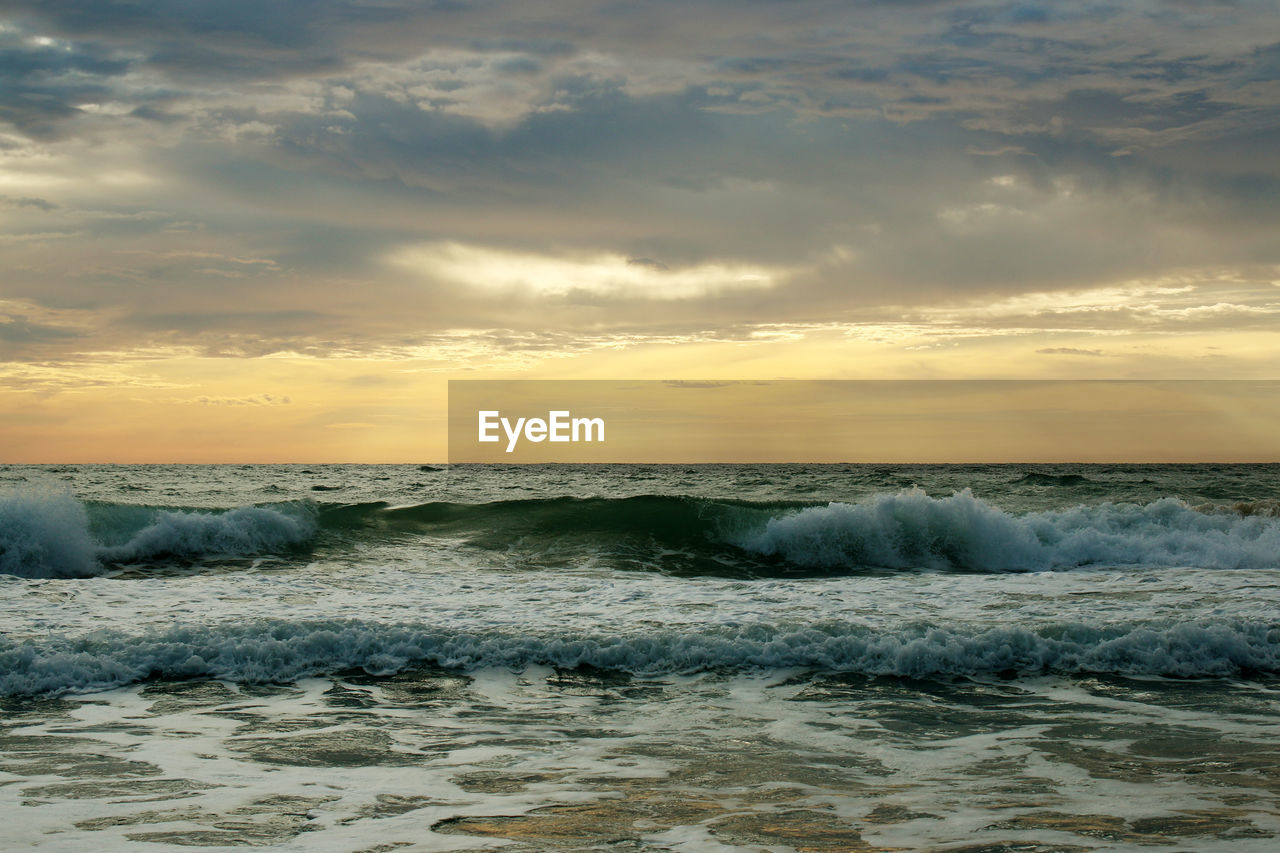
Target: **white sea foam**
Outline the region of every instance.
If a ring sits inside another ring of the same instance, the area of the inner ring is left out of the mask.
[[[142,636],[102,632],[74,639],[0,640],[0,695],[25,695],[108,689],[150,677],[177,678],[212,677],[241,682],[285,682],[316,674],[358,668],[380,675],[424,664],[467,670],[542,665],[571,668],[583,665],[641,675],[688,673],[719,669],[756,670],[807,668],[836,672],[917,677],[1053,671],[1206,677],[1280,671],[1280,626],[1255,621],[1158,623],[1098,627],[1080,624],[978,630],[920,625],[875,630],[858,624],[707,626],[655,632],[610,634],[573,631],[557,634],[527,634],[505,630],[477,631],[335,620],[310,623],[275,621],[175,628]]]
[[[1249,505],[1250,512],[1211,505],[1192,507],[1172,497],[1142,505],[1109,503],[1014,515],[978,499],[968,489],[940,499],[915,489],[873,496],[857,503],[832,503],[766,517],[778,508],[655,496],[577,502],[566,498],[474,504],[426,504],[389,510],[384,503],[323,507],[307,501],[219,510],[184,510],[114,504],[91,504],[87,509],[67,494],[27,494],[3,498],[0,507],[0,572],[28,577],[74,577],[100,573],[102,563],[130,563],[283,553],[310,541],[323,526],[334,541],[383,540],[393,532],[428,531],[445,520],[457,531],[477,533],[487,549],[534,549],[553,543],[608,555],[619,541],[646,538],[666,547],[694,552],[711,547],[708,557],[722,562],[724,541],[756,554],[779,557],[793,566],[832,570],[872,568],[1009,572],[1054,570],[1088,566],[1165,568],[1280,569],[1280,518]],[[748,560],[753,575],[767,574],[766,567]]]
[[[242,507],[222,513],[195,511],[160,511],[152,523],[136,533],[123,545],[100,548],[100,559],[115,562],[130,562],[166,557],[190,558],[217,555],[239,556],[274,552],[305,541],[314,534],[316,527],[313,515],[303,510],[288,511],[271,507]]]
[[[1018,516],[1000,510],[974,497],[968,489],[944,498],[932,498],[917,488],[895,494],[884,494],[856,504],[834,503],[771,519],[763,528],[734,537],[734,544],[765,555],[778,555],[793,563],[812,567],[953,568],[984,571],[1049,570],[1091,565],[1192,566],[1207,568],[1280,568],[1280,519],[1259,515],[1198,511],[1171,497],[1143,505],[1106,503]]]
[[[68,493],[36,492],[0,496],[0,574],[31,578],[87,577],[102,573],[103,563],[138,562],[172,557],[187,559],[216,556],[241,556],[275,552],[307,541],[316,531],[315,513],[309,504],[302,503],[270,507],[248,506],[224,512],[163,510],[117,505],[95,507],[100,517],[95,525],[84,505]],[[103,545],[96,542],[90,531],[100,527],[103,536],[120,540],[118,544]]]
[[[87,517],[83,505],[67,493],[37,492],[20,495],[0,495],[0,573],[25,577],[84,577],[94,575],[101,570],[95,558],[95,546],[89,534]]]

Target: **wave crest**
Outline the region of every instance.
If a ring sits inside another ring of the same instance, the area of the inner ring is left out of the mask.
[[[748,550],[814,568],[957,569],[975,571],[1027,571],[1072,568],[1091,565],[1255,569],[1280,567],[1280,520],[1260,514],[1204,513],[1172,497],[1141,505],[1107,503],[1015,516],[979,500],[967,489],[946,498],[931,498],[918,488],[853,504],[833,503],[770,519],[763,529],[736,536],[735,543]]]
[[[757,553],[781,556],[790,562],[811,567],[848,567],[958,569],[985,571],[1024,570],[1049,567],[1043,547],[1033,530],[1017,519],[975,498],[968,490],[943,499],[931,498],[918,488],[856,504],[833,503],[769,520],[762,530],[738,536],[735,544]]]
[[[382,676],[426,665],[469,671],[493,667],[520,669],[537,664],[566,668],[586,666],[644,676],[697,673],[713,670],[750,671],[800,668],[825,672],[921,678],[1043,672],[1188,677],[1233,677],[1280,672],[1280,626],[1254,621],[1093,626],[1080,624],[994,628],[977,631],[918,624],[883,631],[849,623],[725,626],[631,634],[569,632],[559,635],[529,635],[500,631],[458,631],[440,628],[343,620],[323,622],[272,622],[175,628],[143,636],[100,632],[74,640],[22,641],[0,638],[0,695],[34,695],[110,689],[151,678],[217,678],[237,682],[290,682],[305,677],[357,668]]]
[[[158,513],[154,521],[136,533],[125,544],[99,548],[98,555],[102,560],[112,562],[137,562],[169,557],[194,558],[210,556],[243,556],[275,552],[306,542],[317,531],[313,511],[271,507],[249,506],[224,512],[166,511]]]
[[[308,503],[242,507],[226,511],[188,511],[113,504],[83,504],[69,494],[24,493],[15,495],[0,495],[0,574],[31,578],[60,578],[89,577],[103,573],[104,564],[148,562],[173,558],[187,560],[228,556],[236,557],[279,552],[302,545],[317,533],[316,508]],[[109,544],[95,539],[95,533]]]
[[[765,577],[874,570],[1039,571],[1091,566],[1110,567],[1260,569],[1280,568],[1280,518],[1273,500],[1193,506],[1169,497],[1145,505],[1104,503],[1026,514],[1013,514],[978,499],[968,489],[939,499],[913,489],[875,495],[856,503],[762,502],[656,495],[615,498],[544,498],[470,504],[441,502],[396,507],[386,503],[330,504],[300,501],[214,511],[113,504],[82,505],[69,496],[24,495],[0,498],[0,572],[31,577],[77,577],[101,573],[103,563],[132,563],[290,553],[310,544],[347,546],[404,537],[439,536],[522,558],[532,568],[551,568],[579,558],[601,559],[601,565],[675,573]]]
[[[88,519],[83,505],[68,494],[0,495],[0,573],[32,578],[87,577],[99,573],[101,569],[95,558],[95,546],[89,534]]]

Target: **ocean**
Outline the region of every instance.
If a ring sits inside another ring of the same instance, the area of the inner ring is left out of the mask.
[[[1280,839],[1280,465],[1078,465],[0,466],[0,837],[4,850],[211,851],[256,847],[286,851],[856,851],[1278,850]]]

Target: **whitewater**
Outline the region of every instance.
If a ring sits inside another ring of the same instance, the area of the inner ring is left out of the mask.
[[[11,466],[0,468],[0,759],[0,809],[25,847],[57,850],[269,847],[288,850],[605,849],[705,850],[994,849],[1274,849],[1280,760],[1273,744],[1280,654],[1280,466],[453,466]]]

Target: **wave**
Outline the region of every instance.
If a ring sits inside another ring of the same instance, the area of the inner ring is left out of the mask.
[[[1251,501],[1236,501],[1226,504],[1203,503],[1191,507],[1198,512],[1214,514],[1224,514],[1233,513],[1242,517],[1253,516],[1273,517],[1280,518],[1280,500],[1268,499]]]
[[[791,563],[818,568],[875,567],[893,569],[963,570],[989,572],[1030,571],[1096,566],[1191,567],[1218,569],[1280,568],[1280,520],[1260,514],[1203,512],[1171,497],[1144,505],[1107,503],[1016,516],[980,501],[968,489],[939,500],[914,489],[890,495],[879,495],[858,504],[831,503],[769,520],[762,529],[736,538],[741,547],[766,555],[777,555]]]
[[[0,497],[0,573],[31,578],[63,578],[88,577],[101,574],[107,565],[226,557],[238,557],[281,552],[307,543],[316,531],[316,508],[306,503],[242,507],[226,511],[179,510],[115,504],[83,504],[64,492]]]
[[[423,532],[461,536],[469,544],[503,550],[579,549],[597,554],[640,550],[679,552],[707,558],[693,566],[706,571],[710,562],[723,571],[727,555],[747,574],[766,575],[803,569],[817,572],[910,569],[992,572],[1036,571],[1095,566],[1182,567],[1249,569],[1280,567],[1280,520],[1270,500],[1224,507],[1213,505],[1192,506],[1172,497],[1143,505],[1106,503],[1018,515],[987,504],[966,490],[938,499],[915,488],[872,497],[857,503],[769,502],[733,501],[650,495],[615,499],[551,498],[467,504],[437,502],[397,508],[383,503],[323,507],[319,516],[325,529],[343,528],[351,535],[388,535]]]
[[[317,547],[350,547],[373,541],[402,540],[414,546],[443,539],[520,558],[531,568],[551,568],[588,559],[607,566],[674,573],[766,577],[901,570],[1004,572],[1058,570],[1092,566],[1111,567],[1246,569],[1280,568],[1280,518],[1275,501],[1192,505],[1167,497],[1144,505],[1103,503],[1027,514],[1014,514],[980,500],[967,489],[939,499],[914,489],[874,495],[857,503],[797,501],[757,502],[654,495],[619,498],[553,498],[470,503],[433,502],[401,507],[382,502],[347,504],[296,501],[213,511],[80,502],[66,494],[0,498],[0,572],[31,577],[78,577],[101,573],[109,565],[267,555],[287,555]]]
[[[1009,481],[1012,484],[1021,484],[1051,486],[1066,486],[1092,484],[1096,482],[1082,475],[1076,474],[1067,474],[1057,475],[1040,472],[1029,472],[1020,477]]]
[[[24,495],[0,495],[0,573],[30,577],[87,577],[98,573],[100,568],[96,560],[95,545],[89,534],[88,519],[83,505],[66,495],[38,492]]]
[[[571,632],[555,635],[527,635],[497,630],[479,632],[345,620],[320,622],[271,622],[182,627],[140,636],[101,632],[76,639],[55,638],[38,642],[0,638],[0,695],[45,695],[111,689],[150,679],[213,678],[245,683],[287,683],[305,677],[356,669],[383,676],[427,665],[465,671],[497,667],[518,670],[535,664],[567,669],[587,666],[641,676],[786,669],[917,678],[1046,673],[1225,678],[1280,674],[1280,625],[1249,621],[1096,626],[1069,624],[970,631],[920,624],[885,631],[840,621],[805,626],[761,624],[623,634]]]
[[[316,530],[315,511],[305,503],[272,507],[249,506],[223,512],[179,511],[159,511],[153,521],[135,533],[122,545],[99,547],[98,555],[101,560],[117,563],[141,562],[167,558],[192,559],[213,556],[245,556],[277,552],[295,547],[310,540]]]

